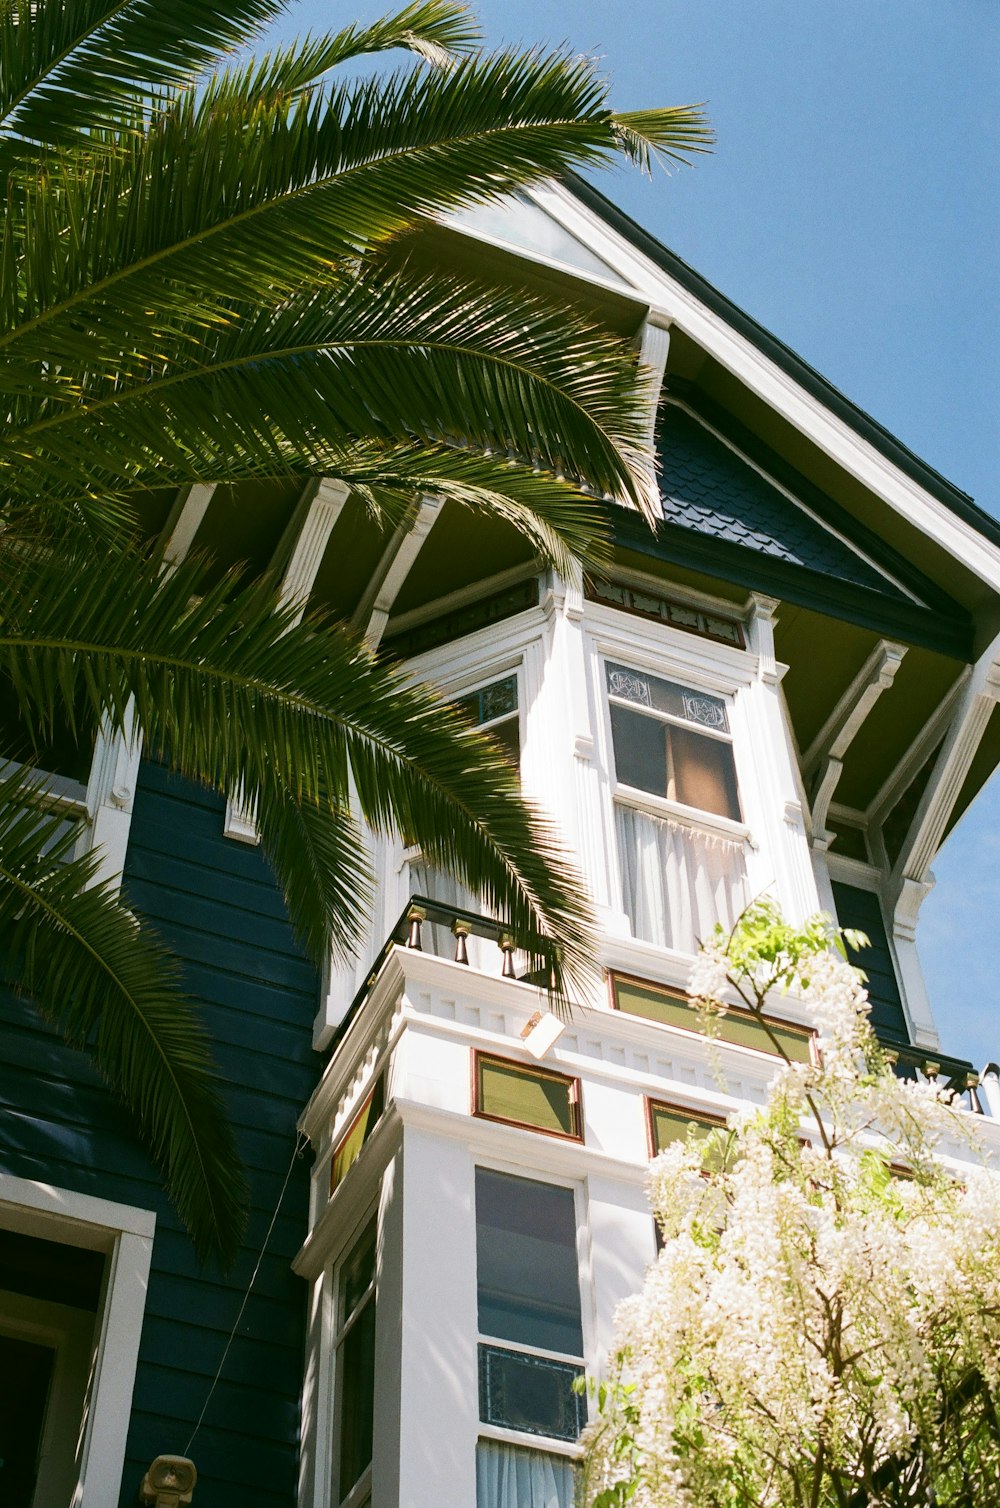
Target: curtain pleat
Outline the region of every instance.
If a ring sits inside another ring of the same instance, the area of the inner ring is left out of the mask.
[[[622,804],[616,804],[616,829],[623,880],[624,906],[636,938],[691,954],[720,921],[728,930],[747,903],[747,883],[741,843],[703,832]]]
[[[477,1445],[477,1508],[574,1508],[574,1470],[571,1462],[563,1458],[494,1441],[482,1440]]]

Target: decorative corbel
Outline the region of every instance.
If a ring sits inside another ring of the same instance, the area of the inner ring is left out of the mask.
[[[832,835],[825,828],[832,801],[843,770],[844,757],[878,699],[891,685],[906,653],[906,646],[881,639],[875,647],[834,708],[802,758],[802,776],[809,792],[815,842],[822,848],[828,847]]]

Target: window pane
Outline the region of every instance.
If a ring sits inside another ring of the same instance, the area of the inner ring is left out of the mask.
[[[725,702],[720,698],[684,687],[657,677],[619,665],[609,663],[606,667],[607,686],[611,695],[690,722],[722,732],[730,731]]]
[[[331,1195],[339,1185],[345,1175],[357,1160],[363,1148],[379,1121],[384,1109],[384,1079],[380,1077],[354,1122],[339,1144],[334,1154],[331,1169]]]
[[[457,704],[475,721],[480,724],[508,716],[517,710],[518,704],[516,675],[511,675],[479,689],[465,697],[459,699]]]
[[[575,1488],[575,1470],[572,1462],[564,1458],[540,1451],[529,1450],[497,1441],[481,1440],[477,1446],[477,1485],[476,1508],[573,1508]]]
[[[357,1306],[366,1291],[374,1281],[376,1268],[376,1226],[372,1221],[346,1260],[341,1271],[341,1289],[340,1324],[345,1323]]]
[[[668,794],[667,740],[668,724],[613,703],[610,710],[616,774],[618,781],[666,798]]]
[[[650,1107],[650,1115],[654,1153],[658,1153],[677,1141],[687,1142],[692,1128],[699,1134],[706,1134],[710,1131],[725,1124],[722,1117],[690,1111],[682,1108],[652,1103]]]
[[[343,1500],[371,1462],[373,1446],[375,1332],[375,1299],[372,1293],[338,1350],[339,1437],[340,1445],[339,1499]]]
[[[582,1336],[574,1198],[571,1190],[480,1168],[476,1170],[476,1187],[479,1329],[485,1335],[571,1355],[582,1355]]]
[[[687,997],[667,988],[615,976],[613,980],[614,1005],[617,1009],[691,1031],[701,1032],[702,1026],[700,1013]],[[723,1041],[773,1054],[776,1050],[764,1025],[748,1013],[731,1007],[724,1016],[717,1018],[716,1023],[719,1038]],[[810,1062],[810,1029],[794,1023],[780,1022],[768,1017],[768,1027],[791,1061]]]
[[[577,1108],[573,1091],[575,1087],[574,1080],[553,1077],[504,1060],[480,1056],[477,1063],[477,1113],[486,1115],[556,1134],[578,1136]]]
[[[736,781],[732,747],[727,743],[703,736],[687,728],[674,725],[668,730],[674,780],[673,798],[691,807],[739,821],[741,816]]]
[[[514,716],[490,727],[487,731],[502,747],[513,765],[519,766],[520,760],[520,731],[518,718]]]
[[[585,1399],[574,1391],[574,1383],[582,1373],[582,1367],[498,1347],[481,1345],[479,1351],[480,1419],[484,1423],[568,1441],[576,1440],[586,1422]]]

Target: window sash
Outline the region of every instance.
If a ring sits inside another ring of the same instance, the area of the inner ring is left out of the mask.
[[[611,974],[612,1003],[615,1009],[688,1032],[705,1035],[700,1015],[692,1000],[682,991],[625,975]],[[720,1042],[777,1057],[777,1052],[761,1022],[750,1011],[730,1005],[725,1015],[716,1018]],[[767,1016],[766,1023],[792,1061],[812,1062],[812,1029],[804,1025]]]
[[[473,1052],[473,1113],[478,1117],[565,1139],[582,1140],[580,1105],[580,1084],[577,1078],[490,1054]]]

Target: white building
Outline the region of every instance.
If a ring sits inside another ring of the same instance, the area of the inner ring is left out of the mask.
[[[943,1074],[974,1112],[1000,1113],[998,1079],[941,1050],[924,988],[913,934],[936,850],[1000,757],[1000,528],[779,343],[583,184],[550,189],[415,242],[414,254],[477,260],[585,303],[629,335],[663,380],[657,433],[664,521],[657,534],[615,508],[615,559],[605,578],[564,580],[542,571],[513,540],[426,502],[413,530],[390,541],[356,599],[369,632],[492,728],[519,765],[523,789],[558,819],[590,884],[600,917],[600,985],[574,1008],[555,1043],[545,1039],[546,992],[525,977],[501,930],[401,844],[377,849],[381,919],[368,957],[327,980],[314,1040],[330,1061],[301,1122],[315,1152],[309,1232],[294,1265],[310,1287],[300,1508],[569,1508],[577,1437],[586,1406],[572,1379],[600,1371],[617,1302],[638,1288],[656,1244],[644,1186],[649,1155],[693,1121],[714,1122],[763,1095],[775,1062],[757,1024],[735,1012],[722,1023],[723,1089],[684,993],[698,938],[766,890],[795,921],[821,908],[868,932],[873,1021],[908,1073]],[[790,1000],[779,1027],[790,1056],[809,1052],[810,1021]],[[984,1118],[984,1138],[1000,1147],[1000,1126]]]

